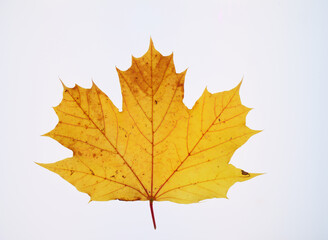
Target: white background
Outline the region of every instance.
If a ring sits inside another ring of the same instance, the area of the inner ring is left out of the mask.
[[[327,120],[328,6],[327,1],[284,0],[258,1],[252,0],[180,1],[176,0],[84,1],[32,1],[0,0],[0,75],[1,87],[0,102],[1,106],[0,197],[0,240],[31,239],[35,240],[110,239],[248,239],[256,240],[269,239],[328,239],[327,174],[328,170],[327,147]],[[188,67],[185,89],[185,104],[190,108],[206,86],[212,92],[232,89],[244,77],[241,93],[242,102],[247,106],[255,108],[248,114],[247,123],[251,128],[265,130],[253,137],[235,153],[232,159],[234,165],[251,172],[265,172],[266,174],[246,182],[235,184],[228,193],[229,199],[214,199],[195,204],[184,205],[167,202],[154,203],[158,229],[154,232],[147,202],[123,202],[117,201],[88,203],[89,197],[76,189],[57,175],[38,166],[34,162],[50,163],[71,156],[71,152],[52,139],[39,136],[54,128],[58,120],[52,108],[61,102],[62,90],[59,77],[70,87],[76,83],[84,87],[91,87],[91,78],[120,108],[122,100],[115,66],[123,70],[131,65],[131,54],[138,57],[144,54],[148,48],[150,35],[160,53],[167,55],[173,51],[177,71],[181,72]]]

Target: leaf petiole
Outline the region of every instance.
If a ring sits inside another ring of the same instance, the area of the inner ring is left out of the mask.
[[[149,201],[151,214],[154,228],[156,231],[156,223],[154,214],[153,205],[153,201],[151,198]]]

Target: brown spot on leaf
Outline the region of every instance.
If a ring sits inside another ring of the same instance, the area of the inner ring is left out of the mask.
[[[246,175],[248,176],[251,175],[247,172],[243,170],[241,170],[242,175]]]

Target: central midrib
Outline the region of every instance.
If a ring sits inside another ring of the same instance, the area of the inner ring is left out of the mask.
[[[153,118],[154,112],[153,113],[154,109],[153,103],[154,101],[154,94],[153,79],[152,62],[153,54],[152,47],[150,48],[151,52],[150,61],[151,59],[150,67],[151,85],[151,121],[152,135],[152,139],[151,146],[152,144],[151,159],[151,189],[150,198],[152,201],[153,197],[153,185],[154,161],[154,116]]]

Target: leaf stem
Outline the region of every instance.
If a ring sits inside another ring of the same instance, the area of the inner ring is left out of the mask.
[[[149,201],[151,214],[154,228],[156,231],[156,223],[154,214],[153,205],[153,200],[152,199],[150,200]]]

